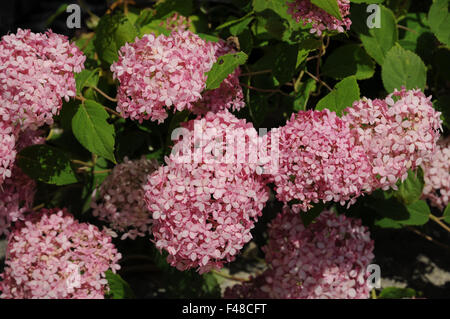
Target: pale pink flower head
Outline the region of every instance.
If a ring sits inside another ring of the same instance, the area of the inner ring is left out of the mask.
[[[39,212],[34,212],[27,215],[24,221],[17,222],[8,239],[4,272],[1,276],[0,286],[1,298],[33,299],[80,299],[103,298],[108,289],[105,272],[110,269],[114,272],[120,268],[118,262],[121,256],[111,241],[111,237],[94,226],[86,223],[80,223],[76,220],[65,210],[55,209],[51,210],[43,209]]]
[[[417,168],[422,162],[430,160],[435,150],[440,134],[441,126],[440,113],[433,108],[430,97],[426,97],[420,90],[395,90],[383,100],[378,99],[372,100],[365,98],[353,103],[353,106],[346,109],[343,119],[350,123],[357,144],[363,146],[372,167],[372,189],[382,188],[384,190],[391,188],[396,189],[396,181],[406,179],[408,170]]]
[[[269,197],[268,189],[260,176],[255,173],[255,164],[249,164],[245,161],[238,160],[238,156],[249,158],[249,151],[244,147],[236,147],[233,156],[229,148],[230,162],[222,157],[227,134],[234,134],[241,129],[255,131],[247,139],[247,144],[257,145],[257,133],[250,123],[238,119],[226,110],[215,114],[210,112],[202,119],[190,121],[185,126],[186,130],[182,140],[175,144],[174,148],[186,151],[173,153],[166,160],[166,164],[151,175],[145,188],[148,209],[153,213],[154,224],[152,230],[157,249],[168,251],[168,262],[180,270],[195,268],[201,273],[206,272],[213,268],[221,268],[224,263],[233,261],[245,244],[251,240],[252,236],[250,232]],[[192,150],[197,151],[193,157],[189,156],[182,160],[178,159]],[[196,126],[204,131],[200,136],[194,133]],[[215,152],[216,148],[223,151]]]
[[[0,119],[13,125],[20,125],[22,129],[30,128],[34,129],[45,124],[52,124],[54,115],[58,114],[62,106],[62,97],[67,101],[76,94],[74,72],[80,72],[84,67],[84,62],[86,58],[76,46],[68,41],[67,37],[54,33],[50,30],[44,34],[34,33],[29,30],[18,29],[16,34],[10,34],[3,36],[0,42]]]
[[[120,81],[118,96],[118,109],[124,116],[141,122],[148,119],[162,123],[167,116],[167,110],[173,109],[180,111],[187,109],[192,109],[194,103],[201,99],[201,93],[205,87],[206,77],[205,73],[210,70],[214,62],[214,48],[191,31],[173,31],[170,36],[161,35],[157,37],[153,34],[148,34],[130,44],[126,44],[119,50],[119,60],[110,67],[114,77]]]
[[[12,169],[12,177],[5,179],[4,183],[0,187],[0,235],[4,234],[8,234],[12,223],[17,221],[23,219],[25,213],[32,208],[36,186],[35,182],[23,173],[15,164]]]
[[[11,167],[15,160],[16,154],[16,143],[17,129],[8,124],[4,122],[0,121],[0,187],[4,180],[11,177]]]
[[[438,142],[436,151],[429,161],[422,162],[422,167],[424,171],[424,179],[425,183],[423,191],[423,197],[429,200],[431,204],[441,210],[444,210],[449,203],[450,193],[450,137],[446,137],[448,138],[442,139]]]
[[[144,157],[137,160],[130,160],[125,158],[124,162],[115,166],[111,173],[94,193],[91,204],[93,211],[93,215],[104,221],[108,222],[113,230],[123,233],[122,239],[130,238],[134,239],[138,236],[146,236],[149,232],[152,221],[151,214],[147,209],[144,199],[144,191],[143,187],[147,181],[147,176],[158,168],[158,161],[147,159]]]
[[[36,185],[34,181],[24,174],[20,168],[14,164],[15,158],[13,158],[8,169],[11,173],[9,177],[5,178],[0,184],[0,235],[9,233],[9,229],[12,223],[17,221],[23,219],[24,213],[30,210],[33,204]],[[28,129],[15,135],[18,140],[14,147],[14,154],[31,145],[40,144],[44,143],[44,138],[41,136],[42,132]]]
[[[349,205],[369,187],[367,181],[371,175],[371,169],[363,148],[355,144],[348,123],[338,117],[335,113],[326,109],[322,111],[302,111],[293,114],[285,126],[270,132],[264,137],[264,146],[271,150],[271,134],[279,134],[279,166],[270,177],[271,181],[275,184],[276,195],[279,200],[287,203],[291,202],[296,210],[300,209],[306,211],[311,207],[313,203],[333,201],[338,202],[343,205],[348,201]],[[266,166],[265,171],[272,170]]]
[[[311,0],[295,0],[293,1],[287,2],[288,6],[288,13],[298,22],[302,21],[304,25],[311,23],[312,25],[310,32],[320,36],[324,30],[343,32],[349,30],[352,22],[348,16],[350,13],[350,0],[337,0],[342,20],[340,20],[331,15],[324,10],[311,3]]]
[[[369,275],[366,269],[374,257],[373,253],[374,243],[367,228],[361,225],[361,221],[345,217],[344,215],[337,216],[332,211],[324,211],[306,228],[303,223],[299,214],[293,213],[286,208],[284,212],[278,215],[271,223],[268,231],[269,237],[267,246],[263,247],[269,268],[264,275],[267,283],[260,288],[272,298],[291,299],[321,298],[336,299],[368,298],[370,290],[367,280]]]

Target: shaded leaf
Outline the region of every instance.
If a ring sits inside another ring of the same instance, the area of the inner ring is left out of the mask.
[[[17,159],[18,166],[22,169],[24,173],[34,180],[41,181],[45,183],[58,185],[58,186],[76,183],[78,182],[74,171],[71,166],[70,160],[62,150],[43,144],[45,145],[33,145],[24,149],[18,154]]]

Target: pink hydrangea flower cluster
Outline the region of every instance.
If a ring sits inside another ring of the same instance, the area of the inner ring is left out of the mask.
[[[293,208],[306,211],[311,207],[311,203],[334,201],[344,205],[346,201],[354,202],[356,198],[361,195],[363,190],[369,187],[367,183],[371,176],[371,169],[364,150],[361,146],[355,145],[349,125],[334,113],[326,109],[322,111],[304,111],[293,114],[285,126],[278,129],[279,139],[279,167],[271,177],[276,189],[278,200],[285,202],[294,201]],[[269,149],[271,148],[270,137],[275,132],[271,132],[264,137]]]
[[[154,121],[163,122],[168,115],[166,109],[173,108],[179,111],[192,108],[194,103],[201,98],[201,93],[205,87],[206,78],[205,73],[210,70],[214,62],[214,48],[195,34],[189,31],[175,31],[169,36],[161,35],[157,37],[153,34],[148,34],[130,44],[126,44],[119,50],[119,60],[110,67],[114,77],[120,81],[118,96],[118,109],[124,116],[141,122],[148,119]]]
[[[331,15],[324,10],[311,3],[311,0],[295,0],[292,2],[287,2],[288,6],[288,12],[297,22],[303,21],[303,25],[310,23],[312,24],[311,33],[315,33],[319,36],[326,30],[342,32],[349,30],[352,22],[347,16],[350,14],[350,0],[337,0],[342,20],[340,20]]]
[[[115,166],[111,173],[94,193],[91,204],[93,211],[93,215],[104,221],[108,222],[113,230],[123,232],[122,239],[130,238],[134,239],[138,236],[144,236],[150,232],[150,228],[152,221],[151,215],[147,208],[144,198],[144,191],[143,187],[147,181],[147,176],[159,167],[157,160],[149,160],[144,157],[140,159],[131,161],[125,158],[124,162]]]
[[[431,97],[427,97],[419,90],[403,90],[395,91],[383,100],[379,99],[372,100],[364,98],[354,103],[352,107],[347,108],[343,119],[349,122],[352,128],[357,144],[361,145],[365,150],[371,165],[373,176],[370,182],[372,189],[382,188],[384,190],[391,188],[396,189],[396,181],[406,179],[408,169],[415,169],[424,161],[429,161],[433,154],[442,129],[440,115],[432,106]]]
[[[65,209],[61,210],[57,209],[51,210],[44,209],[40,212],[27,215],[25,221],[16,223],[14,229],[8,238],[5,267],[0,284],[1,298],[27,299],[32,298],[72,299],[81,298],[103,298],[108,289],[105,273],[109,268],[114,272],[120,268],[118,262],[121,257],[111,241],[111,237],[94,226],[76,221]]]
[[[446,137],[448,138],[442,139],[438,142],[436,151],[432,157],[431,161],[427,161],[422,164],[422,167],[424,171],[424,179],[425,183],[423,191],[423,197],[430,200],[431,204],[441,210],[444,210],[449,203],[450,193],[450,137]]]
[[[13,127],[6,123],[0,121],[0,186],[6,178],[11,177],[11,167],[15,160],[16,154],[16,131]]]
[[[360,220],[347,218],[343,215],[338,216],[330,211],[323,211],[315,221],[306,228],[302,222],[300,216],[289,211],[285,211],[274,219],[269,226],[269,238],[268,245],[263,248],[269,268],[265,275],[267,285],[261,288],[273,298],[289,299],[320,298],[368,298],[370,289],[366,282],[368,276],[367,268],[374,256],[373,252],[374,244],[366,227],[362,226]]]
[[[17,221],[23,219],[24,213],[31,209],[33,204],[35,191],[35,182],[25,175],[19,167],[15,165],[11,165],[11,176],[6,178],[0,186],[0,235],[9,233],[9,229],[12,223]],[[14,151],[19,151],[28,146],[38,144],[44,143],[44,139],[40,134],[43,132],[31,130],[27,130],[17,135],[18,139]]]
[[[17,33],[3,36],[0,42],[0,120],[11,125],[20,125],[22,129],[39,127],[45,124],[53,124],[53,115],[57,115],[62,106],[62,97],[67,101],[76,94],[75,80],[73,72],[80,72],[84,67],[85,55],[73,44],[69,43],[67,37],[48,31],[44,34],[33,33],[29,30],[18,29]]]
[[[224,299],[270,299],[269,294],[261,288],[267,285],[266,281],[265,272],[264,274],[249,279],[249,281],[226,288],[223,295]]]
[[[4,234],[7,235],[12,223],[24,218],[24,213],[32,208],[36,186],[34,181],[27,176],[16,166],[13,166],[13,177],[6,179],[0,187],[0,235]]]
[[[141,122],[149,119],[161,123],[167,118],[169,109],[180,111],[187,109],[199,114],[203,114],[209,111],[215,112],[228,108],[238,110],[244,106],[242,89],[239,84],[239,67],[225,79],[219,88],[202,93],[205,88],[207,78],[205,73],[209,71],[219,56],[233,51],[224,41],[214,42],[207,42],[188,30],[180,29],[172,32],[170,36],[149,34],[131,44],[126,44],[120,50],[119,60],[110,67],[114,77],[120,81],[118,96],[118,109],[124,116]]]
[[[212,150],[227,143],[226,135],[247,132],[247,147],[250,143],[256,148],[258,143],[256,130],[244,120],[239,120],[227,111],[222,111],[217,114],[210,112],[204,118],[187,122],[184,138],[173,147],[179,151],[166,158],[166,164],[151,175],[145,188],[148,209],[153,213],[154,224],[152,230],[157,247],[168,252],[168,262],[180,270],[198,267],[200,273],[224,266],[224,262],[231,262],[246,243],[252,239],[251,231],[269,197],[268,189],[260,176],[256,174],[254,166],[246,161],[250,156],[249,148],[237,144],[234,153],[230,155],[231,148],[227,150],[230,161],[226,161],[223,156],[223,148],[217,153]],[[190,150],[198,151],[197,155],[179,160]],[[199,128],[203,129],[200,137],[197,133]],[[244,154],[243,161],[237,158]]]
[[[184,31],[190,28],[191,26],[191,19],[188,17],[183,16],[176,12],[171,16],[166,19],[166,20],[161,22],[160,25],[164,27],[168,30],[175,31]]]
[[[239,110],[245,106],[244,98],[242,88],[239,81],[239,77],[241,73],[239,66],[235,71],[228,75],[217,89],[204,91],[202,95],[202,99],[195,105],[193,112],[197,114],[204,114],[209,111],[216,112],[226,109],[229,109],[233,111]],[[220,41],[210,43],[214,46],[216,60],[221,56],[230,53],[235,53],[236,51],[224,41],[220,39]]]

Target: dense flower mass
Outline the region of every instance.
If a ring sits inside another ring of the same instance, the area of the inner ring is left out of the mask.
[[[73,72],[80,72],[84,67],[85,57],[79,49],[68,41],[67,37],[48,31],[44,34],[33,33],[29,30],[18,29],[17,33],[3,36],[0,42],[0,120],[11,125],[20,125],[22,129],[31,128],[33,129],[40,126],[53,123],[53,116],[59,113],[62,105],[62,98],[68,99],[76,94],[75,80]]]
[[[27,176],[15,165],[12,170],[12,177],[6,179],[0,187],[0,235],[4,234],[8,234],[12,223],[24,218],[24,213],[31,209],[33,204],[35,189],[36,186],[34,181]]]
[[[188,122],[185,128],[183,139],[173,146],[178,151],[172,153],[170,158],[166,158],[166,164],[151,175],[145,189],[148,208],[153,214],[154,223],[152,229],[157,248],[166,250],[169,254],[167,262],[181,270],[198,267],[199,272],[204,272],[214,268],[222,267],[224,262],[231,262],[241,249],[252,237],[250,232],[256,220],[262,213],[262,209],[269,196],[268,190],[261,178],[255,172],[255,166],[246,162],[250,155],[249,149],[256,148],[258,140],[256,131],[250,124],[236,118],[226,110],[216,114],[208,113],[205,118]],[[247,144],[234,143],[234,136],[247,132]],[[225,159],[224,152],[227,142],[229,147],[226,151],[229,157]],[[233,141],[227,138],[228,133],[232,135]],[[246,148],[249,144],[254,146]]]
[[[9,233],[9,229],[12,223],[17,221],[23,219],[24,213],[31,209],[33,205],[36,183],[24,174],[20,168],[14,164],[15,158],[13,158],[10,167],[11,175],[5,179],[0,183],[0,235]],[[45,139],[41,136],[42,132],[31,130],[26,130],[17,134],[16,135],[18,139],[14,146],[14,154],[26,147],[37,144],[42,144]]]
[[[110,237],[93,225],[78,222],[65,210],[50,210],[44,209],[40,212],[27,215],[25,221],[16,223],[12,232],[8,238],[5,267],[0,284],[1,298],[103,298],[108,289],[105,273],[109,268],[114,272],[120,268],[118,261],[121,257],[112,243]]]
[[[268,293],[261,288],[267,285],[266,281],[265,272],[263,274],[253,278],[250,278],[250,280],[241,284],[237,284],[231,287],[227,287],[224,293],[224,298],[227,299],[268,299],[270,298]]]
[[[370,289],[366,282],[368,276],[367,268],[374,256],[373,251],[374,245],[367,228],[361,225],[361,221],[347,218],[343,215],[338,216],[330,211],[323,211],[315,221],[306,228],[303,224],[300,215],[286,211],[274,218],[269,227],[269,238],[268,245],[263,248],[270,269],[264,274],[267,284],[261,288],[268,293],[271,298],[293,298],[297,299],[310,298],[368,298]]]
[[[118,110],[126,117],[140,121],[150,119],[154,121],[163,122],[168,115],[166,108],[174,108],[179,111],[193,108],[193,103],[201,99],[201,93],[205,87],[206,78],[205,73],[210,70],[214,62],[214,48],[191,31],[173,31],[170,36],[161,35],[157,37],[153,34],[148,34],[130,44],[126,44],[120,49],[118,61],[111,66],[111,70],[120,83],[118,94]]]
[[[0,121],[0,187],[5,179],[11,177],[11,167],[15,160],[16,154],[17,153],[15,148],[16,144],[16,130],[10,125]]]
[[[357,143],[363,147],[371,164],[373,176],[370,182],[372,189],[381,188],[385,190],[391,187],[395,189],[398,179],[404,180],[407,176],[408,169],[415,169],[424,161],[428,161],[432,156],[439,138],[441,126],[440,113],[435,111],[430,101],[431,97],[427,97],[419,90],[408,90],[402,89],[389,95],[383,100],[377,99],[373,101],[365,98],[354,103],[352,107],[346,109],[347,114],[343,118],[350,123]]]
[[[177,13],[174,13],[173,15],[169,17],[164,21],[161,22],[160,25],[171,31],[184,31],[190,28],[191,24],[191,20],[189,17],[185,17]]]
[[[445,209],[449,203],[450,193],[450,138],[443,139],[438,142],[436,151],[430,161],[423,162],[422,167],[424,171],[424,179],[425,183],[423,191],[423,196],[430,200],[431,204],[441,210]]]
[[[145,236],[150,230],[152,220],[151,215],[148,211],[144,199],[144,192],[143,187],[147,181],[147,176],[158,168],[158,162],[155,160],[151,160],[144,158],[132,161],[127,159],[122,163],[115,166],[111,173],[105,180],[96,192],[94,192],[92,201],[93,215],[104,221],[109,222],[111,229],[124,233],[121,239],[129,238],[134,239],[138,236]]]
[[[363,148],[355,144],[348,123],[339,118],[335,113],[325,109],[321,111],[303,111],[293,114],[285,126],[278,130],[279,138],[279,166],[272,175],[272,180],[275,184],[278,200],[285,202],[295,201],[294,207],[305,211],[309,209],[312,203],[332,201],[339,202],[343,205],[347,201],[353,202],[357,196],[361,195],[362,191],[370,186],[366,183],[371,175],[371,169]],[[266,135],[265,141],[271,146],[269,139],[275,131]]]
[[[118,95],[118,110],[126,117],[140,121],[149,119],[162,123],[168,116],[168,110],[179,111],[187,109],[199,114],[204,114],[210,111],[216,112],[228,108],[238,110],[244,106],[242,89],[239,84],[239,76],[240,72],[239,67],[225,79],[219,88],[201,93],[205,90],[206,77],[205,73],[209,71],[219,56],[235,51],[223,41],[211,42],[203,40],[195,34],[178,25],[170,36],[149,34],[131,44],[127,44],[120,49],[119,61],[111,65],[111,70],[120,83]],[[176,17],[177,25],[185,22]]]
[[[292,2],[288,2],[288,12],[297,22],[303,21],[303,25],[310,23],[312,24],[311,33],[315,33],[319,36],[326,30],[342,32],[349,29],[351,25],[351,20],[347,17],[350,13],[350,0],[337,0],[342,21],[340,20],[313,4],[312,4],[310,0],[295,0]]]

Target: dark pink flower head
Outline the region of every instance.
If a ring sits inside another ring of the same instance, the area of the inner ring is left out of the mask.
[[[0,42],[0,120],[15,125],[20,125],[22,129],[30,128],[34,129],[45,124],[52,124],[54,115],[58,114],[62,106],[62,97],[67,101],[76,94],[74,72],[80,72],[84,67],[85,57],[79,49],[68,41],[67,37],[48,31],[44,34],[38,33],[33,33],[29,30],[18,29],[17,33],[3,36]]]
[[[168,30],[175,31],[183,31],[188,30],[191,26],[191,19],[188,17],[183,16],[176,12],[165,20],[160,23],[160,26],[164,27]]]
[[[163,122],[167,116],[167,110],[172,108],[179,111],[186,109],[192,109],[194,103],[201,99],[201,93],[205,87],[206,77],[205,72],[210,70],[214,62],[214,48],[195,34],[189,31],[175,31],[169,36],[161,35],[157,37],[153,34],[148,34],[130,44],[126,44],[119,50],[119,60],[111,66],[111,70],[120,83],[118,95],[118,109],[124,116],[141,122],[148,119],[154,121]]]
[[[350,14],[350,0],[337,0],[342,20],[340,20],[331,15],[324,10],[311,3],[311,0],[295,0],[292,2],[287,2],[288,6],[288,13],[298,22],[302,21],[304,26],[309,23],[313,24],[310,33],[315,33],[319,36],[326,30],[342,32],[349,30],[352,22],[347,16]]]
[[[147,176],[159,167],[157,160],[149,160],[144,157],[140,159],[131,161],[125,158],[124,162],[115,166],[111,173],[93,195],[91,205],[93,209],[93,215],[104,221],[108,222],[113,230],[123,232],[122,239],[129,238],[134,239],[138,236],[146,236],[149,232],[152,221],[151,214],[147,209],[144,199],[144,191],[143,187],[147,181]]]
[[[355,137],[355,143],[363,147],[372,167],[372,189],[381,188],[385,190],[392,188],[396,189],[396,183],[399,179],[404,180],[407,176],[408,169],[415,169],[424,161],[429,161],[435,150],[441,128],[440,112],[435,111],[430,101],[431,97],[427,97],[419,90],[407,90],[403,88],[400,92],[396,90],[383,100],[378,99],[372,100],[365,98],[354,103],[352,107],[347,108],[343,119],[349,122]]]
[[[99,231],[97,227],[86,223],[79,223],[65,210],[56,209],[52,210],[44,209],[40,212],[27,215],[25,221],[16,223],[14,228],[8,239],[5,267],[0,284],[1,298],[39,298],[64,299],[83,298],[103,298],[108,289],[105,273],[109,268],[114,272],[120,268],[118,262],[121,257],[112,243],[111,238],[105,232]]]
[[[237,284],[231,287],[227,287],[224,293],[224,298],[227,299],[268,299],[270,298],[268,293],[262,290],[262,287],[266,285],[265,272],[263,274],[250,279],[249,281],[241,284]]]
[[[294,207],[305,211],[309,209],[312,203],[334,201],[344,205],[348,200],[350,205],[366,189],[370,187],[367,182],[371,175],[371,169],[363,148],[355,144],[348,123],[338,117],[335,113],[326,109],[322,111],[301,111],[293,115],[284,127],[270,131],[263,141],[268,144],[268,148],[272,148],[270,138],[272,134],[279,134],[279,167],[275,169],[266,167],[266,171],[273,171],[271,178],[275,185],[278,200],[288,203],[294,201]]]
[[[423,197],[430,200],[431,204],[441,210],[444,210],[449,203],[450,195],[450,137],[446,137],[448,138],[442,139],[438,142],[436,151],[429,161],[422,162],[422,167],[424,171],[424,175],[425,185],[423,191]]]
[[[338,216],[330,211],[323,211],[314,223],[305,228],[299,215],[286,210],[275,218],[270,224],[268,245],[263,248],[269,268],[264,275],[267,283],[261,289],[269,294],[271,298],[291,299],[318,298],[368,298],[370,290],[367,281],[368,275],[367,268],[374,256],[373,251],[374,245],[367,228],[361,225],[361,221],[348,218],[343,215]]]
[[[157,247],[168,252],[168,262],[180,270],[198,267],[200,273],[206,272],[213,268],[221,268],[225,262],[233,261],[241,249],[252,238],[251,231],[269,196],[268,190],[260,176],[255,173],[254,165],[237,159],[242,155],[244,159],[250,157],[245,147],[237,146],[238,153],[234,152],[228,162],[224,159],[222,151],[215,153],[216,145],[219,150],[226,139],[224,135],[238,131],[250,130],[250,124],[236,118],[227,111],[222,111],[217,114],[209,113],[202,120],[197,120],[198,126],[203,128],[203,135],[197,139],[196,134],[187,128],[195,128],[195,121],[189,122],[182,140],[176,144],[174,148],[183,149],[184,153],[173,153],[170,158],[166,158],[166,164],[151,175],[145,188],[148,208],[153,214],[154,223],[152,229]],[[178,158],[187,154],[191,150],[198,150],[196,157],[187,157],[184,161]],[[256,140],[249,138],[247,144],[257,144]],[[254,135],[257,139],[256,131],[253,127]]]

